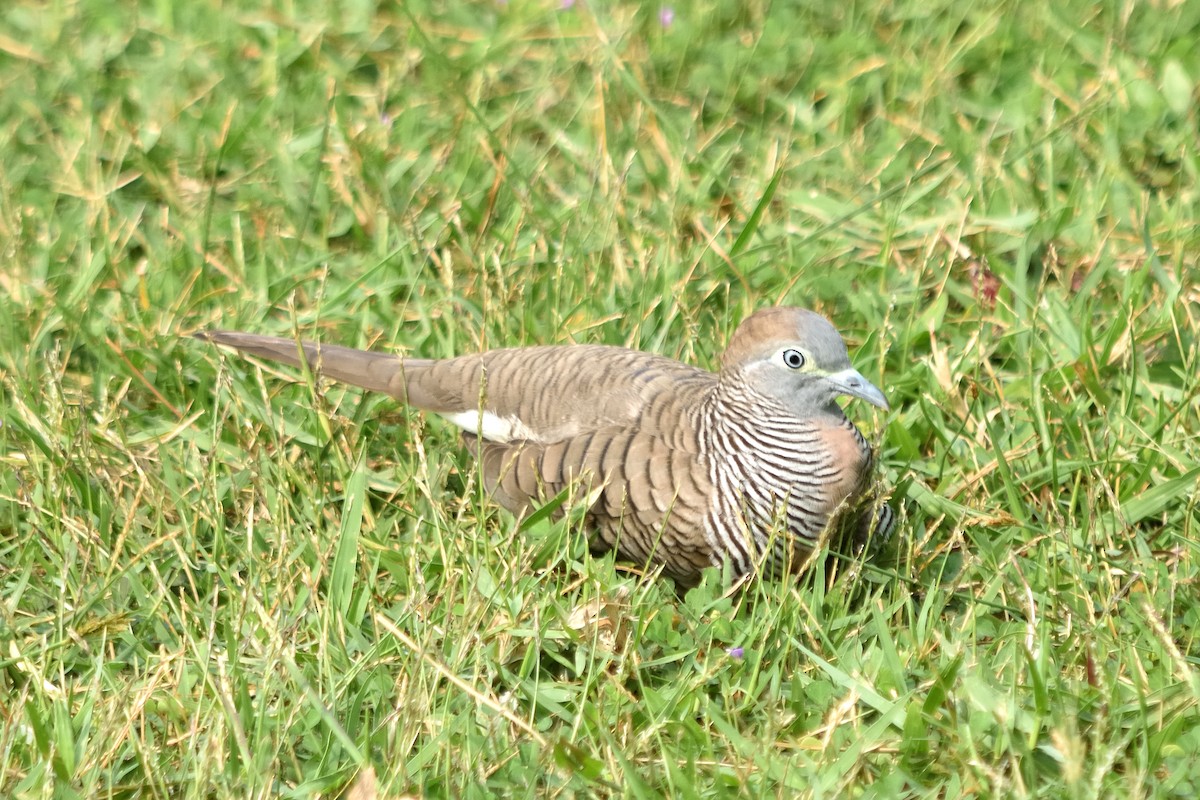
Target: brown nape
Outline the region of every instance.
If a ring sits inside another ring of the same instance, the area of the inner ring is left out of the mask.
[[[304,363],[320,375],[390,395],[414,407],[439,414],[464,430],[464,443],[480,462],[485,486],[499,505],[517,514],[527,513],[581,478],[597,490],[586,517],[593,549],[616,549],[620,557],[638,565],[659,566],[684,589],[696,582],[707,565],[728,563],[735,574],[746,574],[765,564],[772,573],[810,553],[834,513],[857,504],[873,461],[870,447],[847,418],[824,407],[820,414],[793,407],[741,380],[742,366],[773,376],[768,384],[788,389],[792,375],[776,356],[780,347],[792,346],[848,364],[842,340],[827,319],[804,309],[774,308],[751,315],[739,326],[722,361],[728,369],[723,377],[661,356],[615,347],[587,345],[503,349],[439,360],[415,359],[256,334],[216,331],[197,336],[260,357],[298,366]],[[883,523],[874,516],[856,522],[869,529]],[[772,535],[772,527],[782,523],[785,535]]]

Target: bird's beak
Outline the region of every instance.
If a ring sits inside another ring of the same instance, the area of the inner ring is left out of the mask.
[[[863,400],[886,411],[891,408],[882,392],[852,367],[835,373],[829,374],[826,379],[840,392],[845,395]]]

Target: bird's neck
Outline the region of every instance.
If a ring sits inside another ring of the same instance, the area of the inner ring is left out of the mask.
[[[794,404],[758,391],[744,381],[723,377],[714,385],[705,403],[713,417],[720,418],[778,420],[780,424],[787,425],[810,421],[819,424],[840,424],[847,418],[842,409],[834,399],[798,409]]]
[[[717,438],[730,429],[744,431],[748,429],[792,433],[844,426],[848,421],[841,408],[834,402],[797,411],[782,401],[757,391],[743,381],[726,379],[722,377],[698,406],[698,428],[707,435]]]

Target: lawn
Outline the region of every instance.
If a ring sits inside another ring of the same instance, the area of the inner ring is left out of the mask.
[[[1200,2],[742,2],[411,2],[10,0],[0,16],[0,797],[449,797],[1197,797],[1200,785]],[[800,579],[733,586],[717,571],[681,598],[669,581],[588,553],[578,513],[520,523],[488,502],[455,429],[380,397],[219,351],[189,334],[218,326],[436,357],[513,344],[589,342],[628,345],[714,368],[731,331],[752,309],[783,303],[821,310],[845,333],[855,365],[889,396],[891,412],[847,406],[879,450],[878,480],[901,515],[897,537],[879,554],[822,558]]]

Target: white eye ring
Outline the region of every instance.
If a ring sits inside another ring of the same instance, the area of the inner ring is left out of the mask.
[[[782,359],[784,364],[791,369],[800,369],[805,365],[806,361],[805,356],[799,350],[793,349],[787,349],[782,352]]]

